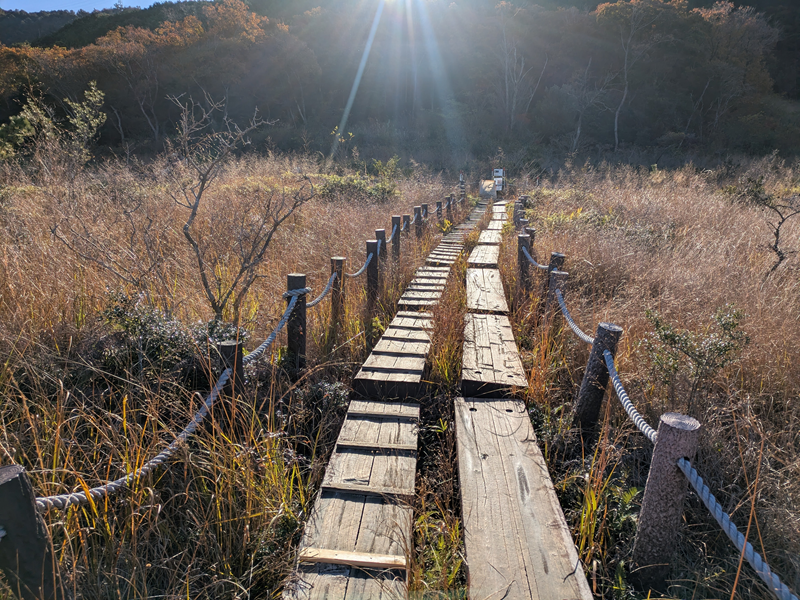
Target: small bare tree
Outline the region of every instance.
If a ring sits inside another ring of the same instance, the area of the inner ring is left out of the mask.
[[[207,96],[203,105],[190,99],[186,102],[174,96],[172,100],[181,110],[177,136],[169,145],[169,149],[177,159],[169,174],[175,187],[169,192],[177,206],[187,211],[182,231],[195,259],[204,294],[217,320],[221,320],[230,304],[233,319],[238,322],[243,301],[254,282],[259,278],[259,270],[266,258],[267,249],[280,225],[313,196],[314,190],[309,178],[301,175],[294,186],[280,190],[258,187],[241,188],[235,191],[239,200],[234,207],[229,203],[219,207],[207,218],[202,231],[198,231],[197,223],[208,189],[218,177],[227,161],[236,150],[250,143],[249,135],[267,122],[256,113],[246,127],[240,127],[225,116],[219,130],[213,130],[214,117],[224,113],[224,103],[213,101]],[[222,230],[232,237],[219,239]]]

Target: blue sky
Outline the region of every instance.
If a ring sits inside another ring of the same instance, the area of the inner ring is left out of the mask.
[[[44,10],[70,10],[77,11],[82,9],[87,11],[91,11],[97,9],[110,8],[115,4],[115,0],[0,0],[0,8],[7,10],[24,10],[30,12],[34,12]],[[156,0],[123,0],[123,6],[139,6],[143,8],[151,5]]]

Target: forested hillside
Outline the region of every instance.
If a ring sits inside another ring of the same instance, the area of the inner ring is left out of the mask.
[[[225,103],[227,116],[243,124],[257,110],[274,125],[266,133],[270,144],[284,149],[331,150],[332,130],[339,124],[355,83],[359,81],[344,135],[344,152],[355,147],[372,156],[400,155],[439,166],[457,166],[502,150],[533,160],[540,149],[563,154],[587,151],[610,152],[642,147],[715,152],[791,153],[800,134],[800,106],[797,102],[798,10],[785,1],[763,0],[754,8],[723,1],[697,6],[684,0],[621,0],[614,3],[544,0],[534,5],[480,0],[366,3],[353,0],[250,0],[219,0],[215,2],[160,3],[148,9],[111,10],[86,14],[29,46],[5,47],[0,51],[0,94],[3,120],[19,112],[28,94],[42,94],[57,111],[69,112],[65,99],[78,100],[92,80],[105,95],[106,124],[102,141],[111,145],[134,141],[159,150],[178,113],[171,98],[185,94],[203,102],[208,97]],[[357,77],[363,57],[363,77]]]

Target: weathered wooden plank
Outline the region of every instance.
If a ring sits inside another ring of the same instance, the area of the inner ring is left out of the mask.
[[[496,230],[501,231],[505,223],[501,221],[490,221],[487,227],[488,230]]]
[[[373,349],[373,352],[383,353],[406,354],[411,354],[425,356],[429,350],[431,344],[427,341],[398,340],[391,338],[386,338],[382,337]]]
[[[415,420],[419,418],[420,410],[420,405],[415,402],[384,402],[376,400],[368,400],[368,401],[353,399],[349,405],[347,416],[348,419],[357,418],[402,418]]]
[[[499,270],[495,269],[480,269],[468,268],[466,274],[467,311],[476,312],[489,312],[499,314],[507,314],[509,310],[506,300]]]
[[[380,354],[373,352],[364,363],[362,368],[373,371],[394,371],[423,372],[426,360],[425,355],[391,354]]]
[[[390,327],[386,329],[380,340],[385,340],[389,339],[394,340],[422,342],[430,342],[430,336],[429,332],[423,329],[417,329],[394,327]]]
[[[487,230],[489,229],[481,231],[478,241],[478,244],[485,245],[499,245],[502,239],[502,233],[498,230]]]
[[[543,599],[590,600],[592,596],[532,428],[524,403],[520,401],[457,399],[455,405],[458,459],[470,600],[500,598],[538,600]]]
[[[336,446],[337,450],[344,450],[351,451],[362,450],[372,452],[417,452],[417,444],[392,443],[376,442],[352,441],[337,441]]]
[[[407,503],[411,503],[414,498],[414,489],[389,487],[367,485],[356,483],[340,482],[322,483],[321,490],[327,491],[357,494],[385,499],[390,502],[395,501]]]
[[[483,396],[492,395],[505,397],[514,394],[516,389],[527,388],[527,379],[514,341],[512,328],[507,317],[502,315],[468,313],[465,317],[465,336],[462,363],[462,393],[466,396]]]
[[[303,548],[298,555],[298,561],[303,562],[335,564],[378,569],[407,569],[407,557],[400,555],[387,555],[359,552],[326,549],[322,548]]]
[[[482,267],[497,268],[499,256],[499,246],[495,245],[477,245],[473,250],[470,255],[467,262],[469,267],[477,268]]]

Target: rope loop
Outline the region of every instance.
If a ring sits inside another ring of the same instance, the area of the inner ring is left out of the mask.
[[[620,380],[614,364],[614,358],[609,350],[604,350],[603,354],[609,374],[613,384],[616,393],[623,407],[628,415],[640,431],[655,445],[657,437],[657,431],[650,427],[641,415],[635,408],[629,398]]]
[[[549,266],[538,263],[530,254],[527,247],[523,246],[522,249],[524,255],[529,262],[536,267],[541,270],[549,270]]]
[[[799,600],[781,580],[780,577],[771,571],[770,567],[758,552],[754,550],[752,543],[746,542],[744,534],[740,533],[728,514],[723,509],[701,477],[688,460],[682,458],[677,461],[678,468],[682,471],[706,507],[740,553],[744,551],[744,555],[748,562],[773,593],[780,600]]]
[[[326,297],[331,290],[334,282],[337,276],[337,272],[331,273],[331,275],[325,287],[322,292],[318,297],[311,301],[306,304],[307,308],[314,307]]]
[[[557,289],[556,292],[556,297],[565,319],[575,334],[583,341],[591,345],[594,343],[594,338],[583,332],[577,325],[572,318],[568,310],[562,295],[561,291]]]
[[[284,299],[292,297],[295,297],[308,294],[313,290],[309,287],[304,288],[300,288],[292,290],[289,290],[283,293],[283,297]]]
[[[365,264],[355,273],[345,273],[346,277],[355,278],[363,274],[367,268],[373,256],[371,252],[367,257]]]

